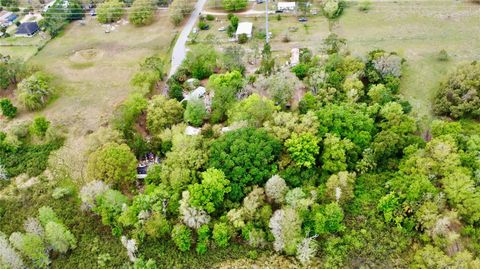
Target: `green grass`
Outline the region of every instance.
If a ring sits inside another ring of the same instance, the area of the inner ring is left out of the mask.
[[[33,37],[29,38],[25,37],[17,37],[13,36],[6,38],[0,38],[0,54],[7,55],[15,58],[19,58],[24,60],[28,60],[38,52],[38,50],[42,48],[50,39],[47,35],[42,35],[38,34]]]

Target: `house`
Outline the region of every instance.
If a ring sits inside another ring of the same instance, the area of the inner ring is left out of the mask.
[[[0,14],[0,24],[7,26],[11,25],[13,22],[17,17],[18,16],[12,13],[13,12],[1,11]]]
[[[35,35],[39,30],[39,26],[38,26],[37,22],[24,22],[18,27],[16,32],[15,35],[15,36],[20,37],[31,37]]]
[[[278,2],[277,7],[277,11],[285,12],[294,11],[295,11],[296,6],[296,2]]]
[[[253,23],[249,22],[242,22],[238,24],[237,30],[235,36],[238,40],[238,37],[242,34],[246,34],[247,37],[250,38],[252,37]]]

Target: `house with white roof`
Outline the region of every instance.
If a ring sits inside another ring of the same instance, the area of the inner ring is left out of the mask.
[[[294,11],[296,7],[296,2],[278,2],[277,6],[277,10],[279,11],[286,12],[290,11]]]

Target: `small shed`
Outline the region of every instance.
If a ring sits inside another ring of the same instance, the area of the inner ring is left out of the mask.
[[[190,93],[184,97],[184,100],[188,101],[193,100],[200,99],[204,97],[206,93],[206,88],[202,86],[200,86]]]
[[[246,34],[247,37],[250,38],[252,37],[253,25],[253,23],[249,22],[242,22],[238,24],[237,30],[235,35],[237,39],[242,34]]]
[[[299,64],[300,58],[300,49],[298,48],[292,48],[291,50],[291,54],[290,65],[293,66],[297,66],[295,65]]]
[[[277,6],[277,10],[280,11],[284,12],[289,11],[294,11],[296,7],[296,2],[278,2]]]
[[[31,37],[35,35],[39,30],[39,26],[38,26],[37,22],[24,22],[18,27],[16,32],[15,35],[15,36],[20,37]]]
[[[199,135],[201,133],[201,129],[200,128],[196,128],[191,126],[187,126],[185,130],[185,135],[192,136]]]

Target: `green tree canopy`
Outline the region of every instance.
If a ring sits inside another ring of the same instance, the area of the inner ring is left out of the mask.
[[[276,161],[281,149],[281,144],[275,139],[271,137],[264,131],[251,128],[244,128],[229,132],[212,143],[210,150],[210,156],[209,165],[223,171],[232,184],[232,190],[229,196],[232,200],[238,201],[243,198],[246,193],[243,187],[259,184],[264,184],[267,179],[277,171]]]

